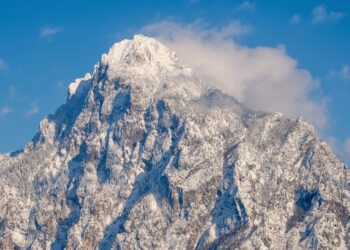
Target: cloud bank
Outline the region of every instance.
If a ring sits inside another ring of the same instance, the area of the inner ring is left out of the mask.
[[[264,47],[251,48],[238,44],[233,40],[237,36],[247,33],[250,29],[236,21],[221,27],[210,27],[200,22],[185,25],[168,21],[164,21],[146,26],[141,31],[146,34],[157,38],[176,52],[183,63],[193,67],[203,82],[219,87],[235,97],[249,107],[257,110],[276,111],[284,113],[292,117],[302,116],[320,128],[324,128],[327,122],[326,102],[321,98],[314,100],[311,96],[318,92],[318,83],[307,70],[299,69],[296,60],[287,55],[284,47],[280,46],[276,48]]]

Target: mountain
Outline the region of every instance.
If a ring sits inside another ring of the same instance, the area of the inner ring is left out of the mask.
[[[37,135],[20,151],[0,156],[0,249],[256,249],[350,249],[350,244],[350,171],[332,152],[330,148],[317,134],[314,128],[301,118],[291,119],[279,113],[256,112],[245,107],[234,98],[217,89],[211,88],[200,82],[192,70],[180,64],[175,54],[154,39],[138,35],[131,40],[124,40],[112,46],[108,54],[104,54],[92,73],[74,81],[69,87],[67,101],[55,113],[42,120]]]

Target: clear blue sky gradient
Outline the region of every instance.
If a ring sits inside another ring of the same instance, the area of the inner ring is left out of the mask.
[[[345,65],[350,65],[350,1],[336,1],[296,0],[292,1],[270,0],[251,1],[256,7],[254,11],[237,11],[237,6],[243,1],[223,0],[211,1],[207,0],[147,1],[83,1],[79,0],[43,1],[16,0],[10,1],[0,0],[0,57],[8,66],[8,70],[0,70],[0,108],[11,107],[12,113],[0,116],[0,152],[9,152],[20,148],[33,137],[38,129],[39,121],[49,113],[53,113],[58,106],[64,103],[66,96],[66,87],[74,79],[92,71],[93,66],[112,44],[124,38],[129,38],[145,25],[166,20],[170,18],[186,24],[201,19],[213,26],[220,26],[239,19],[242,24],[252,27],[251,34],[239,39],[240,43],[249,46],[269,46],[274,47],[281,44],[285,45],[287,53],[299,62],[299,67],[306,69],[321,82],[321,93],[329,98],[329,110],[331,121],[323,136],[332,136],[339,139],[340,144],[350,137],[350,80],[328,77],[332,70],[340,70]],[[337,21],[329,20],[316,25],[311,22],[311,10],[320,5],[324,5],[328,11],[343,12],[345,17]],[[62,30],[55,35],[41,38],[39,30],[44,27],[57,27]],[[303,16],[300,24],[291,24],[290,19],[294,13]],[[34,106],[40,107],[38,112],[27,113]]]

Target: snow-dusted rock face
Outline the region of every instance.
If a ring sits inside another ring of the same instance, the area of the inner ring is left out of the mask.
[[[218,90],[205,87],[199,83],[191,70],[179,64],[175,54],[154,39],[136,35],[133,40],[125,40],[114,45],[95,67],[93,74],[77,80],[69,86],[67,103],[41,122],[38,134],[20,151],[0,157],[0,249],[256,249],[350,249],[349,213],[350,207],[349,169],[335,157],[328,145],[318,137],[313,127],[300,119],[292,120],[279,113],[255,112],[246,108],[233,98]]]

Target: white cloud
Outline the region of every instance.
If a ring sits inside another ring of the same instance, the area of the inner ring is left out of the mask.
[[[27,111],[25,115],[26,117],[30,117],[39,113],[40,109],[40,108],[37,103],[33,103],[31,106],[31,108]]]
[[[236,10],[245,11],[253,11],[257,8],[256,7],[255,3],[249,1],[245,1],[243,2],[236,7]]]
[[[0,72],[2,72],[8,70],[8,66],[4,60],[0,58]]]
[[[13,112],[13,111],[9,106],[5,106],[1,108],[0,109],[0,117],[3,117]]]
[[[193,67],[203,81],[219,87],[237,98],[249,107],[259,110],[278,111],[293,117],[301,116],[321,128],[325,126],[327,122],[326,106],[324,100],[313,100],[310,95],[318,90],[318,83],[307,70],[299,69],[297,61],[286,54],[285,48],[281,46],[276,48],[260,47],[251,48],[237,44],[231,37],[246,33],[248,29],[237,22],[221,27],[211,27],[199,22],[188,25],[165,21],[146,26],[141,30],[146,34],[156,37],[177,53],[182,62]]]
[[[334,78],[344,80],[350,80],[350,65],[344,65],[340,71],[331,71],[330,76],[332,78]]]
[[[314,24],[318,24],[324,22],[335,22],[341,19],[345,16],[344,13],[334,11],[330,11],[323,5],[322,5],[315,7],[312,11],[312,21]]]
[[[46,26],[41,28],[39,34],[40,32],[40,37],[45,38],[50,38],[55,35],[56,35],[61,32],[63,31],[63,27],[59,26]]]
[[[302,20],[302,16],[298,14],[295,14],[291,17],[290,22],[293,24],[300,24]]]

